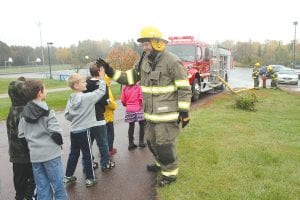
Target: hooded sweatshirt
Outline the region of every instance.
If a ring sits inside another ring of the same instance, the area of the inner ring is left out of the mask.
[[[7,133],[9,145],[9,150],[10,162],[15,163],[30,163],[29,150],[28,152],[27,144],[25,138],[18,138],[18,126],[20,119],[20,115],[24,108],[24,107],[29,100],[26,97],[23,91],[23,86],[25,82],[24,81],[16,80],[18,81],[13,81],[9,83],[8,89],[8,93],[11,100],[11,105],[7,118],[6,123],[7,129]]]
[[[108,90],[106,85],[106,91],[102,98],[95,104],[95,109],[96,117],[97,121],[101,121],[103,122],[98,122],[102,124],[100,125],[105,125],[104,117],[105,107],[108,103],[107,104],[108,96]],[[87,82],[87,90],[83,93],[91,92],[99,88],[99,80],[89,79],[85,82]]]
[[[142,102],[143,98],[141,88],[141,86],[137,84],[135,85],[127,85],[123,88],[121,96],[121,102],[123,106],[126,106],[126,112],[138,112],[142,111]]]
[[[97,89],[92,92],[85,93],[79,92],[71,94],[67,103],[67,105],[65,111],[65,118],[69,121],[71,122],[71,132],[82,132],[82,131],[95,126],[99,126],[100,125],[96,118],[95,111],[95,104],[102,98],[106,91],[106,86],[104,81],[103,80],[99,80],[99,85],[98,89]]]
[[[27,103],[23,110],[19,124],[19,138],[25,138],[28,144],[28,147],[30,151],[30,158],[32,163],[43,162],[59,157],[61,154],[61,150],[60,145],[55,143],[51,136],[54,133],[62,135],[62,130],[55,116],[54,110],[49,110],[46,102],[42,101],[32,100]]]

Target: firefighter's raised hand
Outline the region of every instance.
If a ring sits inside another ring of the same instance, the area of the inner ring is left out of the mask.
[[[96,61],[97,66],[100,67],[104,67],[105,71],[106,74],[110,77],[114,76],[113,75],[113,70],[105,60],[103,60],[100,56]]]
[[[100,57],[96,60],[96,63],[98,67],[102,67],[103,65],[104,68],[108,68],[109,66],[109,64],[104,60]]]
[[[189,123],[190,119],[187,111],[181,111],[179,112],[178,123],[182,122],[180,123],[182,123],[182,128],[183,128]]]

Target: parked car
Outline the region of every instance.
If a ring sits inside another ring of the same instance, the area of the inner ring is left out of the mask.
[[[260,69],[260,71],[259,75],[263,75],[267,73],[267,67],[270,66],[271,66],[274,72],[278,72],[282,70],[289,69],[290,69],[283,65],[270,65],[266,66],[262,66]]]
[[[300,65],[296,65],[295,64],[294,69],[298,75],[298,79],[300,79]]]
[[[295,70],[291,69],[284,69],[277,72],[278,74],[278,83],[293,84],[298,85],[298,75]]]

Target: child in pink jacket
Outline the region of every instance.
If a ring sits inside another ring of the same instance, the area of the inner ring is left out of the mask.
[[[129,123],[129,128],[128,133],[129,143],[128,150],[132,150],[136,148],[137,148],[137,146],[134,142],[134,134],[135,122],[139,122],[140,131],[139,134],[139,147],[143,148],[147,145],[144,142],[144,116],[142,108],[142,94],[140,85],[136,84],[137,85],[128,85],[124,86],[122,91],[121,98],[122,105],[127,107],[126,108],[125,122]]]

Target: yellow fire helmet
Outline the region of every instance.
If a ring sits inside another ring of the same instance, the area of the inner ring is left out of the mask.
[[[272,66],[268,66],[267,69],[268,72],[272,71]]]
[[[144,42],[150,42],[154,50],[155,49],[157,51],[163,51],[165,48],[168,41],[162,38],[162,34],[160,30],[158,28],[150,26],[142,28],[140,34],[140,38],[137,39],[137,42],[143,43]]]
[[[257,67],[261,66],[260,65],[260,63],[258,62],[254,65]]]

